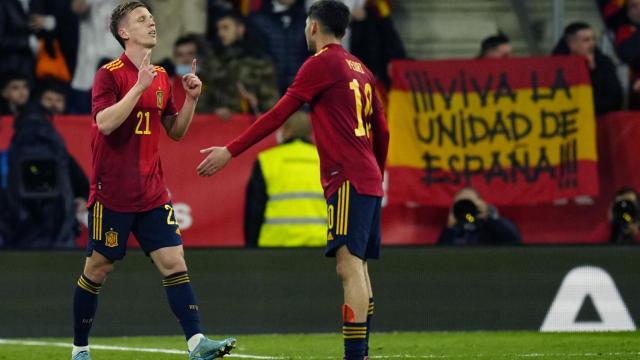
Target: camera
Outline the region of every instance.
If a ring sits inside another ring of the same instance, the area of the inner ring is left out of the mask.
[[[613,223],[622,226],[636,222],[638,219],[638,209],[636,204],[633,200],[624,199],[615,202],[612,209]]]
[[[478,216],[479,210],[475,203],[470,200],[466,199],[462,199],[457,201],[453,204],[453,214],[455,219],[457,223],[462,225],[466,230],[473,230],[476,228],[476,224],[478,220]]]
[[[20,159],[20,185],[19,190],[20,196],[24,199],[44,199],[56,197],[60,194],[59,183],[59,172],[57,160],[49,159],[38,159],[33,158],[29,159]]]

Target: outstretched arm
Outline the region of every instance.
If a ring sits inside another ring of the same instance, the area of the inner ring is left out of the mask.
[[[212,147],[201,150],[200,153],[209,154],[197,167],[198,176],[211,176],[224,167],[232,158],[237,156],[273,132],[278,128],[302,105],[302,101],[290,95],[285,95],[270,111],[259,117],[253,125],[237,138],[224,147]]]

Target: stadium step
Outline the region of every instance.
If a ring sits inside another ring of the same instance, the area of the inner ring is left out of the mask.
[[[528,55],[526,42],[510,0],[403,0],[394,2],[394,21],[410,57],[415,58],[468,58],[477,55],[480,42],[483,38],[500,30],[507,34],[512,39],[515,55]],[[555,40],[553,36],[553,1],[536,1],[530,0],[525,2],[535,36],[542,52],[547,53],[553,48]],[[578,20],[589,22],[595,29],[597,34],[602,34],[603,25],[594,1],[586,0],[565,0],[565,23]]]

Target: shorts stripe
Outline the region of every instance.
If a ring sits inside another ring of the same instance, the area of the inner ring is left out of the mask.
[[[350,184],[347,180],[338,190],[338,203],[337,224],[336,235],[347,235],[348,231],[349,200],[350,192]]]
[[[99,204],[100,209],[99,210],[99,235],[98,233],[99,240],[102,240],[103,224],[103,210],[104,208],[102,204]]]
[[[350,189],[350,185],[349,181],[346,181],[345,190],[346,194],[345,207],[345,214],[344,231],[344,235],[348,235],[348,228],[349,208],[349,203]]]
[[[336,235],[340,235],[341,233],[342,217],[342,200],[341,202],[342,196],[342,187],[338,188],[337,204],[336,221]]]
[[[98,203],[96,202],[93,207],[92,216],[92,225],[93,223],[92,230],[92,238],[95,239],[96,239],[97,229],[97,209]]]
[[[103,209],[103,205],[98,202],[95,202],[93,210],[93,234],[92,238],[96,240],[102,240],[102,231]]]

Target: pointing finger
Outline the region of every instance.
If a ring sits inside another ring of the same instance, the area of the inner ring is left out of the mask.
[[[192,74],[196,75],[197,65],[197,60],[195,57],[192,61],[191,75]]]
[[[146,66],[150,65],[150,52],[146,52],[144,57],[143,58],[142,62],[142,66]]]

